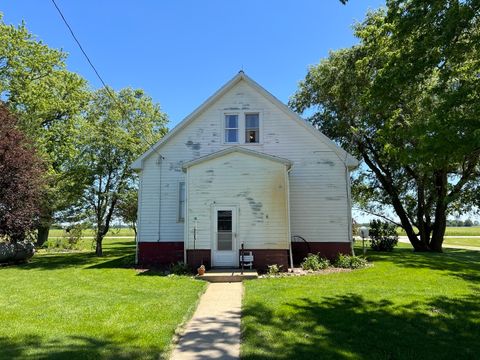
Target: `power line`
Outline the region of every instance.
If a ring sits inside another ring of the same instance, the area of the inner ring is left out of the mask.
[[[110,90],[105,82],[101,76],[85,51],[82,46],[80,42],[73,31],[73,30],[69,24],[55,0],[51,0],[53,4],[57,10],[63,21],[69,30],[73,38],[79,47],[81,51],[98,78],[110,94]],[[111,93],[110,96],[112,96],[113,97]],[[113,100],[116,101],[116,99]]]
[[[123,113],[124,116],[127,117],[128,113],[121,102],[118,101],[118,100],[107,85],[96,68],[79,41],[72,28],[69,24],[55,0],[51,0],[56,9],[67,27],[70,33],[80,49],[89,64],[94,71],[96,75],[103,85],[108,94],[111,98],[119,107]],[[150,142],[143,138],[146,144],[151,147],[154,146]]]

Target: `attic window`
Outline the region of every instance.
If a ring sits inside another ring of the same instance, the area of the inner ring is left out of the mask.
[[[257,113],[254,113],[250,114],[245,114],[245,143],[259,143],[259,114]]]
[[[230,115],[225,115],[225,143],[238,143],[238,115],[228,114]]]

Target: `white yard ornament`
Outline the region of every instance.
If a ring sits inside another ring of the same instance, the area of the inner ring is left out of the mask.
[[[366,253],[365,244],[365,238],[368,238],[369,234],[369,230],[366,226],[362,226],[360,229],[360,235],[362,238],[362,243],[363,253],[364,257]]]

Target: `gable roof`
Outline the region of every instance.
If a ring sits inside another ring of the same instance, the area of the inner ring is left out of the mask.
[[[237,146],[233,146],[228,148],[215,152],[205,156],[200,157],[191,161],[184,163],[182,167],[184,171],[185,170],[190,167],[198,164],[224,156],[228,154],[235,153],[240,153],[269,160],[283,164],[290,168],[292,164],[290,160],[275,156],[245,148]]]
[[[143,160],[159,149],[159,148],[187,126],[204,111],[232,88],[240,81],[244,81],[271,102],[283,111],[293,120],[305,128],[334,151],[340,159],[349,169],[355,169],[358,165],[358,160],[343,149],[314,127],[303,119],[296,113],[248,76],[242,71],[241,71],[218,90],[203,103],[184,119],[148,150],[132,163],[131,168],[136,169],[141,169],[143,164]]]

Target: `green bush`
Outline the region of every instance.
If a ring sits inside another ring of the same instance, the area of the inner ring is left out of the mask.
[[[301,264],[301,266],[303,270],[309,270],[316,271],[328,268],[330,265],[330,263],[328,259],[322,257],[318,254],[308,254],[308,255]]]
[[[64,230],[63,236],[66,240],[69,246],[69,249],[74,249],[78,248],[78,244],[81,239],[83,234],[84,226],[81,224],[76,224]]]
[[[176,264],[172,264],[170,268],[170,272],[171,274],[180,275],[186,275],[191,273],[191,272],[188,266],[183,262],[177,262]]]
[[[44,243],[45,244],[41,247],[52,251],[71,250],[72,248],[71,244],[69,243],[67,239],[63,238],[54,238],[52,239],[48,239],[48,241]]]
[[[370,223],[369,235],[371,239],[371,249],[375,251],[392,251],[394,247],[398,244],[398,237],[396,229],[396,225],[388,222],[384,222],[379,220],[372,220]]]
[[[272,264],[273,265],[268,265],[268,269],[267,274],[270,275],[274,276],[280,274],[282,267],[282,265]]]
[[[335,267],[341,268],[356,269],[363,268],[367,266],[368,266],[368,262],[365,258],[357,256],[353,256],[341,254],[340,253],[334,263]]]

